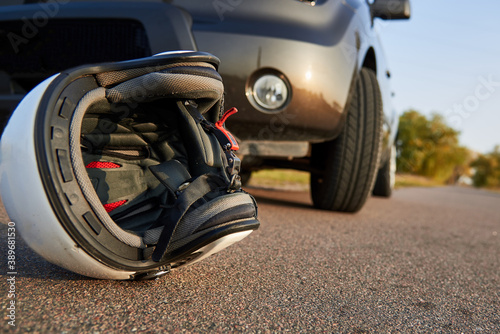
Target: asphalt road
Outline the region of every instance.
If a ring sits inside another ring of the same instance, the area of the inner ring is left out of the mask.
[[[500,194],[461,188],[409,188],[396,191],[391,200],[372,198],[360,213],[353,215],[312,210],[307,192],[282,192],[258,189],[251,190],[260,205],[261,228],[245,240],[202,262],[176,271],[158,280],[145,282],[103,281],[85,278],[49,264],[26,247],[22,241],[18,239],[18,274],[16,278],[16,330],[21,332],[56,333],[165,332],[263,332],[386,333],[500,333]],[[6,261],[1,260],[1,274],[2,313],[6,315],[7,302]],[[9,330],[8,319],[3,316],[0,330]],[[0,237],[6,240],[6,225],[0,225]],[[1,241],[4,260],[7,242]],[[9,220],[3,212],[0,217],[3,224]]]

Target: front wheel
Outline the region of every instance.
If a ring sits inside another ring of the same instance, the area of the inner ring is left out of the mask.
[[[321,209],[348,212],[355,212],[361,209],[372,190],[379,162],[382,132],[382,104],[380,90],[374,71],[366,68],[362,68],[356,81],[355,90],[346,115],[346,123],[342,132],[337,138],[331,141],[313,145],[312,149],[311,164],[314,172],[311,173],[311,193],[314,206]]]

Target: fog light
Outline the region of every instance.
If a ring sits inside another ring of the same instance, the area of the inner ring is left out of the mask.
[[[279,109],[283,107],[287,101],[289,92],[288,91],[288,87],[285,81],[281,78],[275,75],[271,74],[266,74],[257,79],[253,85],[252,90],[252,96],[255,101],[259,106],[268,110],[275,110]]]

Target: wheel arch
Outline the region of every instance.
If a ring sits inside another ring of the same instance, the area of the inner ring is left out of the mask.
[[[366,68],[368,68],[372,70],[377,74],[377,63],[375,51],[373,47],[370,47],[367,51],[361,67]]]

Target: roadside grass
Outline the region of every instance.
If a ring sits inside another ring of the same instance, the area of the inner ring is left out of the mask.
[[[416,175],[408,174],[396,174],[396,178],[395,187],[396,189],[408,187],[432,187],[443,186],[444,184],[438,181],[425,177]]]
[[[288,191],[308,191],[310,188],[310,176],[308,172],[285,169],[267,169],[254,172],[247,186],[258,188],[272,189]],[[396,178],[395,189],[398,189],[410,187],[435,187],[444,186],[444,184],[438,181],[426,177],[408,174],[401,174],[397,173]],[[500,189],[496,188],[482,188],[483,190],[500,193]]]
[[[305,191],[309,190],[309,186],[310,178],[309,173],[300,171],[285,169],[270,169],[266,170],[261,170],[253,173],[248,185],[252,187],[267,188],[273,188],[287,190],[294,190]],[[395,188],[416,187],[431,187],[442,186],[443,184],[437,181],[425,177],[407,174],[397,174]]]
[[[253,173],[249,182],[248,185],[252,187],[269,188],[273,188],[287,190],[308,191],[310,179],[309,173],[300,171],[284,169],[270,169],[268,170],[261,170]]]

